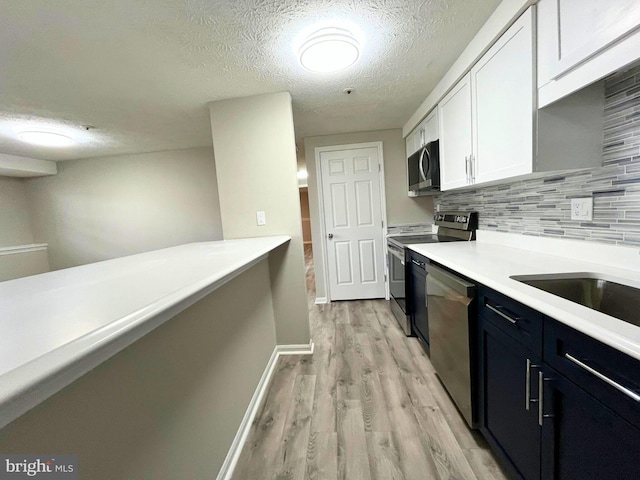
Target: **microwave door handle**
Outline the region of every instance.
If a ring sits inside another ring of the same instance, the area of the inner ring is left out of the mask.
[[[419,162],[418,161],[420,175],[422,179],[424,182],[428,181],[426,173],[424,167],[423,159],[426,157],[427,161],[429,161],[429,154],[426,148],[424,148],[420,155]]]

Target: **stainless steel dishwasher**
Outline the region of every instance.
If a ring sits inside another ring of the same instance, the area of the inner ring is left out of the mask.
[[[476,428],[473,380],[475,376],[471,358],[475,314],[476,286],[461,278],[432,264],[428,264],[425,269],[427,273],[426,290],[426,299],[429,322],[430,354],[431,361],[438,375],[470,427]]]

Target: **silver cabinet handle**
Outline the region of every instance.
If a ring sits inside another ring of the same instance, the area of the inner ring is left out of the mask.
[[[517,324],[518,319],[514,319],[510,317],[502,312],[498,310],[499,309],[489,304],[486,304],[486,307],[501,317],[508,321],[512,324]]]
[[[567,353],[565,353],[564,357],[572,362],[595,376],[637,402],[640,402],[640,395],[609,378],[596,370]]]
[[[470,173],[470,178],[471,182],[469,183],[475,183],[475,173],[474,162],[475,158],[473,154],[469,156],[469,160],[470,168],[469,167]]]
[[[468,158],[470,157],[465,156],[465,169],[466,179],[466,183],[470,183],[469,168],[469,163]]]
[[[411,262],[416,265],[422,268],[424,268],[424,263],[422,262],[420,262],[414,259],[411,259]]]
[[[530,409],[530,403],[534,403],[539,401],[539,399],[531,399],[531,370],[539,367],[539,365],[533,364],[530,359],[526,359],[526,371],[525,400],[525,406],[527,411],[531,410]]]
[[[539,371],[538,378],[539,395],[538,404],[538,420],[539,426],[543,427],[543,422],[545,418],[551,418],[554,416],[550,414],[544,414],[544,382],[551,379],[544,379],[544,372]]]

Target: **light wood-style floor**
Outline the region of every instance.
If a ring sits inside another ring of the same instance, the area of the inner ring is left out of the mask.
[[[459,479],[500,480],[506,478],[495,462],[482,435],[468,428],[439,381],[428,358],[415,338],[408,338],[403,334],[384,300],[339,302],[316,306],[311,255],[308,251],[307,280],[312,337],[315,343],[315,353],[311,356],[293,356],[281,357],[267,395],[255,420],[233,476],[234,480],[334,479],[361,480],[432,480]]]

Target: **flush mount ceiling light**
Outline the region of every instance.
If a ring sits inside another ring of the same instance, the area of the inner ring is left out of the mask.
[[[308,175],[307,170],[301,170],[297,172],[297,178],[301,180],[307,179],[308,177]]]
[[[73,140],[69,137],[65,135],[57,133],[44,131],[23,131],[18,134],[19,139],[24,142],[40,146],[55,147],[63,147],[73,145]]]
[[[347,68],[354,64],[359,58],[359,45],[356,39],[348,30],[332,27],[323,28],[310,35],[301,46],[299,50],[299,54],[300,62],[304,68],[310,71],[318,73],[327,73],[339,71]]]

